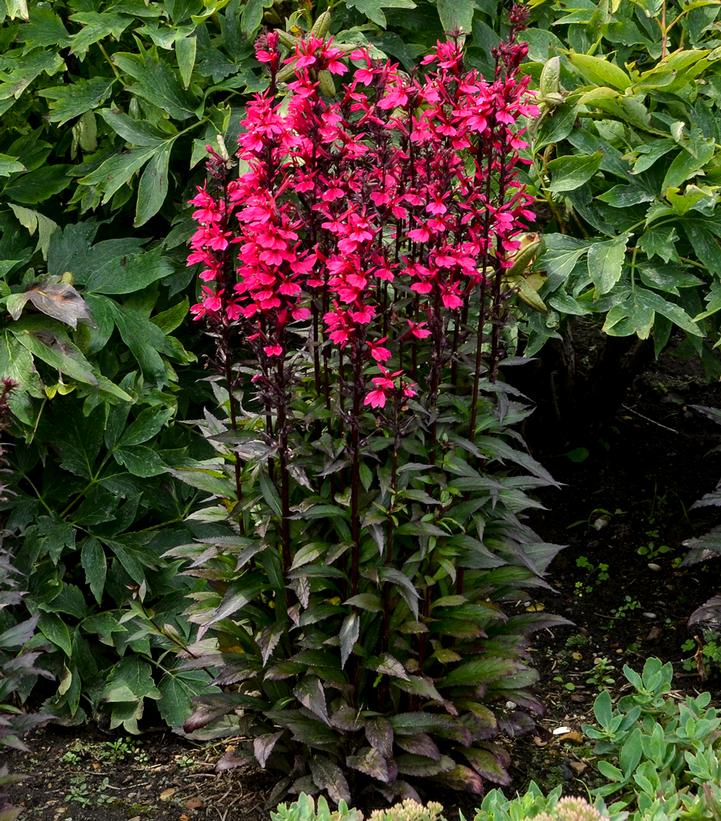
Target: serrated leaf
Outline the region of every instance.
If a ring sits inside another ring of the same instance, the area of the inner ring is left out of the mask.
[[[479,773],[482,777],[492,782],[503,786],[507,786],[512,782],[509,774],[498,757],[488,750],[471,748],[463,750],[463,754],[475,771]]]
[[[172,728],[181,728],[192,712],[193,700],[199,696],[218,691],[212,686],[209,674],[202,670],[194,670],[180,671],[174,670],[165,674],[158,683],[158,689],[160,696],[157,702],[158,710],[166,724]]]
[[[116,66],[127,75],[136,81],[131,83],[128,90],[143,98],[168,114],[175,120],[183,121],[194,115],[196,104],[178,81],[175,72],[165,63],[153,58],[148,54],[142,55],[127,53],[115,53],[112,58]]]
[[[341,768],[323,756],[315,755],[310,758],[310,768],[314,784],[320,789],[326,791],[331,799],[337,803],[341,801],[349,802],[351,798],[349,786]]]
[[[378,717],[366,721],[365,728],[365,735],[371,747],[379,751],[384,758],[389,758],[392,756],[394,735],[392,726],[386,718]]]
[[[49,105],[50,112],[48,116],[49,121],[62,125],[86,112],[94,109],[101,105],[110,94],[115,81],[112,77],[98,77],[87,79],[78,79],[69,84],[58,86],[47,87],[39,90],[37,94],[50,100]]]
[[[620,279],[622,274],[629,234],[623,234],[611,240],[593,243],[588,250],[587,262],[589,274],[596,288],[597,295],[601,296],[609,293]]]
[[[281,730],[276,732],[263,734],[254,738],[253,743],[254,754],[257,761],[261,768],[265,768],[268,759],[277,743],[283,735],[285,731]]]
[[[307,676],[294,688],[293,693],[302,705],[323,721],[326,725],[330,726],[330,720],[328,714],[324,689],[321,680],[314,676]]]
[[[357,754],[346,757],[346,765],[384,783],[388,783],[392,780],[388,760],[378,749],[371,747],[364,747]]]

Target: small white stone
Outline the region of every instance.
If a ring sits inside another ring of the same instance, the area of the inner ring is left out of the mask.
[[[563,735],[571,732],[571,728],[566,726],[562,726],[554,729],[552,732],[553,736]]]
[[[656,614],[652,612],[643,612],[643,617],[648,619],[653,620],[657,618]]]

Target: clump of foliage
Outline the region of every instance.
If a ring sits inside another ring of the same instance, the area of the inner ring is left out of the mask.
[[[35,665],[39,653],[26,651],[25,646],[33,635],[37,619],[31,618],[20,624],[8,624],[5,617],[6,609],[19,603],[23,595],[17,571],[12,565],[10,556],[2,543],[4,533],[0,531],[0,748],[7,747],[23,750],[27,749],[21,738],[25,733],[48,720],[48,716],[24,713],[16,702],[27,686],[28,681],[45,673]],[[0,769],[0,821],[13,821],[19,815],[20,809],[8,805],[3,799],[2,787],[17,780],[4,764]],[[0,391],[0,437],[6,432],[10,415],[8,400],[16,384],[5,378]],[[5,472],[8,445],[0,439],[0,471]],[[4,480],[0,479],[0,500],[7,498],[10,492]]]
[[[625,666],[624,673],[633,690],[614,705],[607,690],[600,694],[593,705],[597,726],[583,728],[586,735],[596,741],[595,752],[600,758],[597,767],[608,783],[592,792],[596,797],[617,797],[611,809],[618,812],[625,810],[632,821],[661,821],[672,818],[716,818],[721,810],[721,745],[721,711],[710,705],[711,695],[707,692],[679,701],[672,696],[672,665],[653,658],[647,660],[640,674]]]
[[[545,252],[538,267],[544,274],[539,293],[549,310],[529,317],[528,354],[539,350],[545,340],[558,335],[563,318],[591,315],[600,317],[605,335],[652,338],[656,353],[665,347],[674,328],[683,331],[694,349],[702,354],[704,338],[717,344],[721,285],[719,214],[719,69],[718,4],[653,0],[599,4],[563,0],[558,3],[534,2],[534,27],[529,33],[531,71],[538,85],[541,115],[532,128],[530,178],[546,217]],[[709,368],[717,368],[713,357],[704,355]]]
[[[213,150],[208,183],[193,200],[197,224],[189,263],[200,263],[201,300],[190,310],[205,321],[216,344],[214,388],[221,406],[220,417],[207,411],[199,426],[219,455],[175,469],[174,474],[215,497],[193,520],[226,524],[226,534],[170,550],[213,588],[196,594],[190,617],[202,638],[188,664],[220,667],[215,683],[232,688],[220,697],[202,700],[188,732],[222,718],[222,725],[253,740],[219,762],[227,768],[251,759],[283,773],[276,791],[326,792],[334,801],[348,800],[352,788],[370,782],[388,798],[415,797],[422,779],[479,794],[486,780],[508,784],[508,755],[497,736],[526,729],[540,705],[529,689],[537,677],[525,654],[529,632],[560,620],[523,607],[558,548],[542,542],[522,519],[534,502],[526,493],[553,480],[526,452],[514,428],[529,412],[496,377],[512,342],[504,334],[512,278],[526,264],[520,246],[533,212],[520,178],[523,117],[534,112],[518,70],[526,48],[515,37],[525,15],[514,6],[511,36],[497,48],[495,76],[488,80],[465,68],[458,41],[441,42],[423,62],[428,73],[411,77],[362,49],[344,49],[314,34],[296,41],[285,58],[278,33],[268,33],[258,44],[257,58],[270,69],[270,88],[250,101],[241,126],[239,162]]]

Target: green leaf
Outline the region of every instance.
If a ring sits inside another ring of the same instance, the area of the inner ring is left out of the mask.
[[[158,683],[158,688],[160,695],[157,704],[158,709],[163,719],[170,728],[180,728],[192,712],[192,700],[198,696],[204,695],[218,691],[211,684],[210,677],[207,672],[199,670],[177,671],[173,670],[165,674]]]
[[[577,155],[560,157],[548,163],[548,169],[550,173],[550,179],[548,190],[554,193],[560,193],[575,190],[590,180],[597,173],[603,158],[603,154],[600,150],[590,155]]]
[[[95,43],[110,37],[117,41],[124,31],[131,23],[132,18],[113,11],[102,12],[94,11],[72,13],[69,18],[74,22],[83,26],[72,38],[71,52],[82,60],[86,57],[89,47]]]
[[[633,185],[623,185],[619,184],[609,189],[597,197],[597,199],[610,205],[615,208],[626,208],[646,202],[650,202],[655,199],[654,195],[639,186]]]
[[[79,349],[73,344],[63,332],[58,331],[48,332],[47,324],[43,325],[42,321],[36,322],[34,318],[24,318],[10,329],[18,342],[35,356],[60,372],[79,382],[96,386],[98,382],[91,365]]]
[[[158,150],[147,165],[141,176],[138,188],[136,213],[133,225],[138,227],[144,224],[160,210],[166,198],[168,189],[168,170],[170,154],[174,141],[170,140],[165,143]]]
[[[137,171],[155,155],[156,147],[143,147],[112,156],[106,160],[96,169],[78,181],[80,185],[95,186],[102,195],[101,204],[106,204],[117,191],[124,185],[129,182]]]
[[[126,468],[132,475],[144,478],[156,476],[166,473],[168,469],[159,454],[151,448],[142,445],[133,447],[118,447],[113,453],[115,461]]]
[[[121,112],[114,109],[102,109],[98,113],[112,129],[130,145],[148,147],[157,147],[168,139],[168,135],[160,132],[149,124],[141,120],[136,120]]]
[[[150,407],[142,410],[135,420],[125,429],[118,442],[118,446],[127,447],[142,444],[155,437],[174,415],[174,409],[166,407]]]
[[[175,73],[168,64],[152,58],[149,53],[142,55],[127,53],[117,53],[111,58],[115,65],[123,72],[137,81],[127,89],[155,105],[174,119],[182,122],[195,114],[196,104],[191,97],[182,87],[178,81]]]
[[[345,5],[356,9],[374,23],[382,28],[386,28],[387,22],[383,9],[393,8],[406,9],[412,9],[416,8],[416,4],[411,0],[345,0]]]
[[[87,539],[82,543],[81,554],[81,564],[85,572],[86,581],[98,604],[102,603],[101,602],[104,589],[107,570],[107,563],[104,550],[98,540],[92,537]]]
[[[589,247],[587,261],[589,274],[596,288],[596,295],[601,296],[610,292],[619,280],[622,274],[629,234],[623,234],[616,238],[602,242],[597,242]]]
[[[437,4],[438,12],[444,32],[448,33],[461,31],[465,34],[470,34],[472,30],[473,19],[475,8],[474,0],[438,0]]]
[[[571,63],[588,83],[595,86],[610,86],[624,92],[631,84],[631,80],[627,73],[617,65],[606,58],[583,54],[570,53],[568,56]]]
[[[661,186],[661,191],[665,193],[670,188],[678,188],[700,172],[711,159],[715,152],[715,140],[699,140],[693,144],[693,151],[686,149],[680,151],[673,160],[669,166]]]
[[[259,479],[260,488],[264,500],[273,513],[278,517],[283,516],[281,505],[280,498],[274,484],[265,472],[261,472]]]
[[[665,263],[678,260],[678,255],[676,251],[675,244],[679,237],[674,226],[666,226],[665,228],[657,227],[653,227],[644,232],[638,240],[638,247],[651,259],[655,256],[660,257]]]
[[[26,167],[21,163],[17,157],[15,157],[0,153],[0,176],[8,177],[15,173],[27,171]]]
[[[168,258],[163,255],[162,249],[158,246],[147,252],[125,256],[120,254],[112,258],[105,264],[97,268],[86,280],[84,284],[86,290],[96,294],[110,294],[115,295],[132,293],[142,290],[155,281],[171,275],[174,270]]]
[[[111,92],[114,82],[114,78],[99,77],[95,78],[76,80],[69,84],[44,88],[39,90],[37,94],[50,100],[48,120],[61,125],[79,116],[100,106],[107,98]]]
[[[708,223],[698,220],[686,219],[680,222],[698,259],[702,263],[714,274],[721,277],[721,247],[717,238]]]
[[[113,669],[101,696],[101,700],[112,703],[127,703],[148,698],[159,701],[161,695],[152,678],[152,670],[151,665],[134,655],[121,660]]]
[[[60,616],[54,613],[44,613],[40,615],[37,626],[40,632],[53,644],[62,650],[66,657],[70,658],[72,655],[72,635],[70,629]]]
[[[38,240],[36,250],[40,250],[44,258],[47,259],[51,239],[58,226],[56,222],[39,212],[10,202],[9,206],[16,218],[27,230],[31,237],[37,232],[38,236]]]
[[[16,201],[28,205],[38,204],[50,199],[68,187],[71,181],[68,175],[68,171],[71,166],[65,165],[49,165],[28,172],[15,177],[6,184],[4,191],[4,199]]]
[[[196,58],[197,44],[197,39],[195,35],[179,35],[176,39],[174,44],[176,57],[183,87],[186,91],[190,84],[191,79]]]

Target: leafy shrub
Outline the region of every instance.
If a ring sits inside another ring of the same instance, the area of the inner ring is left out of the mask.
[[[257,57],[271,69],[270,91],[249,103],[240,140],[241,177],[233,160],[216,151],[209,162],[210,179],[193,200],[198,225],[188,262],[201,264],[202,300],[190,310],[207,321],[217,345],[215,390],[221,405],[220,418],[207,412],[199,427],[219,455],[175,469],[173,474],[216,497],[194,520],[227,524],[227,534],[170,550],[168,555],[192,561],[190,572],[208,580],[213,590],[196,593],[190,617],[204,641],[188,664],[221,667],[215,682],[234,689],[202,703],[185,728],[192,731],[222,717],[225,727],[254,739],[245,750],[227,755],[219,766],[230,767],[250,758],[284,773],[276,791],[326,792],[334,801],[349,799],[352,783],[370,781],[387,796],[414,796],[419,778],[479,793],[485,779],[507,784],[508,756],[497,735],[524,730],[540,706],[529,690],[536,678],[525,653],[527,634],[557,619],[524,610],[522,603],[559,548],[542,543],[521,517],[534,503],[525,492],[553,481],[523,449],[513,428],[528,412],[495,378],[506,350],[507,278],[523,267],[518,256],[529,202],[518,177],[520,137],[514,120],[529,111],[517,70],[525,49],[512,38],[499,48],[496,78],[489,82],[463,69],[457,42],[438,43],[426,78],[413,81],[359,49],[344,60],[345,49],[312,35],[294,42],[290,64],[282,61],[276,33],[260,40]],[[293,92],[282,102],[274,94],[283,80]]]
[[[34,633],[37,620],[32,618],[22,623],[8,625],[5,618],[6,609],[19,603],[23,595],[17,573],[3,544],[4,533],[0,530],[0,748],[9,747],[21,750],[27,750],[21,738],[26,732],[48,720],[49,716],[36,714],[32,715],[22,712],[17,703],[18,695],[27,690],[27,681],[45,673],[34,665],[39,652],[27,652],[25,646]],[[14,821],[20,811],[4,802],[2,787],[17,780],[4,764],[0,769],[0,821]],[[9,414],[8,400],[15,386],[11,380],[5,378],[0,396],[0,437],[7,430]],[[0,470],[4,470],[7,459],[7,444],[0,440]],[[9,492],[5,482],[0,482],[0,499],[6,498]]]
[[[324,796],[319,796],[316,803],[312,796],[302,793],[297,800],[289,804],[281,803],[271,814],[272,821],[362,821],[363,815],[359,810],[349,809],[345,801],[341,800],[336,810],[331,810]]]
[[[720,745],[721,711],[710,706],[711,696],[708,692],[678,702],[672,695],[672,665],[653,658],[647,660],[640,674],[625,666],[624,673],[633,691],[622,697],[614,707],[607,690],[600,694],[593,705],[597,726],[584,728],[585,735],[596,741],[596,752],[600,757],[597,767],[608,783],[594,790],[593,794],[600,797],[616,796],[618,800],[610,809],[628,811],[631,821],[659,821],[676,818],[715,818],[721,810],[721,752]]]
[[[652,1],[605,4],[562,1],[556,4],[534,3],[536,28],[529,30],[529,68],[538,84],[541,116],[532,127],[530,180],[546,213],[545,252],[538,267],[546,274],[540,293],[549,311],[529,316],[528,354],[537,351],[546,339],[558,335],[561,319],[575,316],[598,315],[608,336],[652,337],[657,352],[664,348],[674,327],[682,330],[695,350],[702,352],[702,340],[717,341],[721,285],[718,216],[719,123],[718,108],[719,58],[717,29],[718,5]]]

